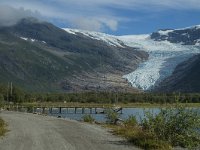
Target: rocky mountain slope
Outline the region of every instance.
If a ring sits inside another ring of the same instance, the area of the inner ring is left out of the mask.
[[[168,41],[172,43],[180,43],[184,45],[200,45],[200,25],[197,25],[195,26],[179,29],[174,30],[170,29],[160,30],[151,34],[151,38],[157,41]]]
[[[161,92],[175,92],[173,91],[180,92],[200,92],[200,54],[194,56],[188,60],[178,65],[171,76],[163,80],[155,90],[154,88],[154,91]]]
[[[116,45],[97,39],[89,37],[82,33],[72,34],[49,23],[39,21],[34,18],[26,18],[17,23],[16,25],[8,27],[0,27],[0,82],[6,83],[12,81],[14,84],[31,91],[65,91],[69,92],[78,91],[99,90],[124,91],[134,91],[125,80],[121,78],[124,74],[131,72],[136,69],[139,63],[145,61],[148,57],[147,53],[132,47],[127,46],[117,39],[111,39],[118,41],[119,45]]]

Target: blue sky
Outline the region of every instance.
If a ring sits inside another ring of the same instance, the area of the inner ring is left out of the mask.
[[[85,29],[86,30],[98,31],[116,35],[139,34],[150,33],[159,29],[166,28],[180,28],[200,24],[200,0],[0,0],[0,22],[4,23],[11,24],[22,17],[29,16],[33,16],[49,21],[58,26],[64,28],[64,27]]]

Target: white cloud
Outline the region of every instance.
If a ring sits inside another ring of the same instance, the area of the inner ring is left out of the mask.
[[[106,6],[119,8],[132,9],[137,9],[142,8],[151,9],[152,7],[162,9],[167,9],[171,8],[176,9],[200,9],[200,1],[198,0],[53,0],[51,1],[56,1],[60,3],[74,5],[79,6],[98,7],[102,7]]]
[[[102,18],[101,22],[106,26],[110,28],[112,31],[116,31],[118,27],[118,21],[113,19]],[[122,19],[121,18],[121,20],[122,20]]]
[[[32,16],[33,17],[37,17],[35,16],[39,17],[40,15],[40,13],[36,11],[34,12],[30,10],[26,10],[23,8],[16,9],[12,7],[5,5],[0,5],[0,26],[7,26],[14,25],[19,20],[23,18]]]
[[[26,14],[30,15],[33,12],[40,12],[40,14],[48,20],[59,20],[59,21],[71,23],[72,27],[76,27],[84,29],[91,30],[101,31],[108,27],[111,30],[116,31],[120,23],[130,20],[134,20],[136,19],[129,16],[125,16],[128,14],[121,14],[115,10],[124,10],[149,11],[149,12],[154,11],[160,11],[168,9],[183,9],[200,10],[200,0],[28,0],[30,1],[24,0],[0,0],[0,4],[9,5],[13,7],[18,8],[22,7],[28,10],[30,12]],[[2,19],[4,16],[2,11],[6,11],[2,9],[0,16]]]
[[[116,31],[118,27],[118,22],[114,20],[108,20],[110,21],[106,21],[106,25],[110,27],[111,30]]]
[[[97,31],[104,31],[104,30],[107,26],[110,30],[115,31],[117,30],[118,26],[118,21],[109,19],[107,18],[85,18],[87,17],[81,18],[82,17],[74,19],[71,22],[74,27],[77,28],[86,30]]]
[[[102,30],[102,26],[101,22],[97,21],[99,20],[93,19],[79,18],[75,18],[77,19],[74,19],[71,21],[72,25],[76,27],[77,28],[83,29],[86,30],[96,31],[100,31]]]

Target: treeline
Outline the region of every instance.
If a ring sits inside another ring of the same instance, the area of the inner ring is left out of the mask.
[[[32,102],[64,102],[62,101],[71,102],[92,103],[115,103],[119,102],[124,103],[147,103],[145,102],[152,103],[173,103],[177,101],[184,103],[188,102],[189,103],[199,103],[200,101],[200,93],[136,93],[138,94],[130,93],[121,93],[101,92],[97,93],[97,92],[75,93],[34,93],[26,92],[17,87],[13,87],[12,90],[6,86],[0,85],[0,102],[11,102],[15,103]]]

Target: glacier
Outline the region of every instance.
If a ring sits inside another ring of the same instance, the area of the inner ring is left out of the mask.
[[[165,41],[155,41],[150,38],[150,34],[140,35],[132,35],[118,36],[110,35],[103,33],[96,32],[76,29],[62,28],[67,32],[75,35],[79,33],[83,34],[85,36],[89,37],[93,39],[100,40],[110,45],[123,48],[125,45],[136,48],[140,50],[148,52],[149,56],[148,60],[140,64],[136,70],[128,74],[121,76],[126,79],[130,82],[132,86],[144,90],[152,90],[156,86],[164,79],[170,76],[173,72],[177,65],[184,61],[185,61],[196,54],[200,53],[200,43],[193,45],[183,45],[180,43],[176,44]],[[159,33],[163,35],[167,35],[174,30],[160,30]],[[195,26],[192,28],[199,28],[200,26]]]
[[[133,87],[135,87],[139,88],[143,90],[151,90],[156,86],[164,79],[172,74],[177,65],[193,56],[194,55],[200,53],[200,48],[199,46],[189,45],[181,45],[181,43],[176,44],[168,42],[169,41],[155,41],[149,37],[151,36],[149,35],[129,35],[127,36],[122,36],[118,37],[119,39],[123,41],[125,45],[132,47],[136,47],[140,49],[149,53],[149,59],[145,62],[139,65],[137,69],[135,71],[123,76],[123,78],[125,78],[131,83]]]

